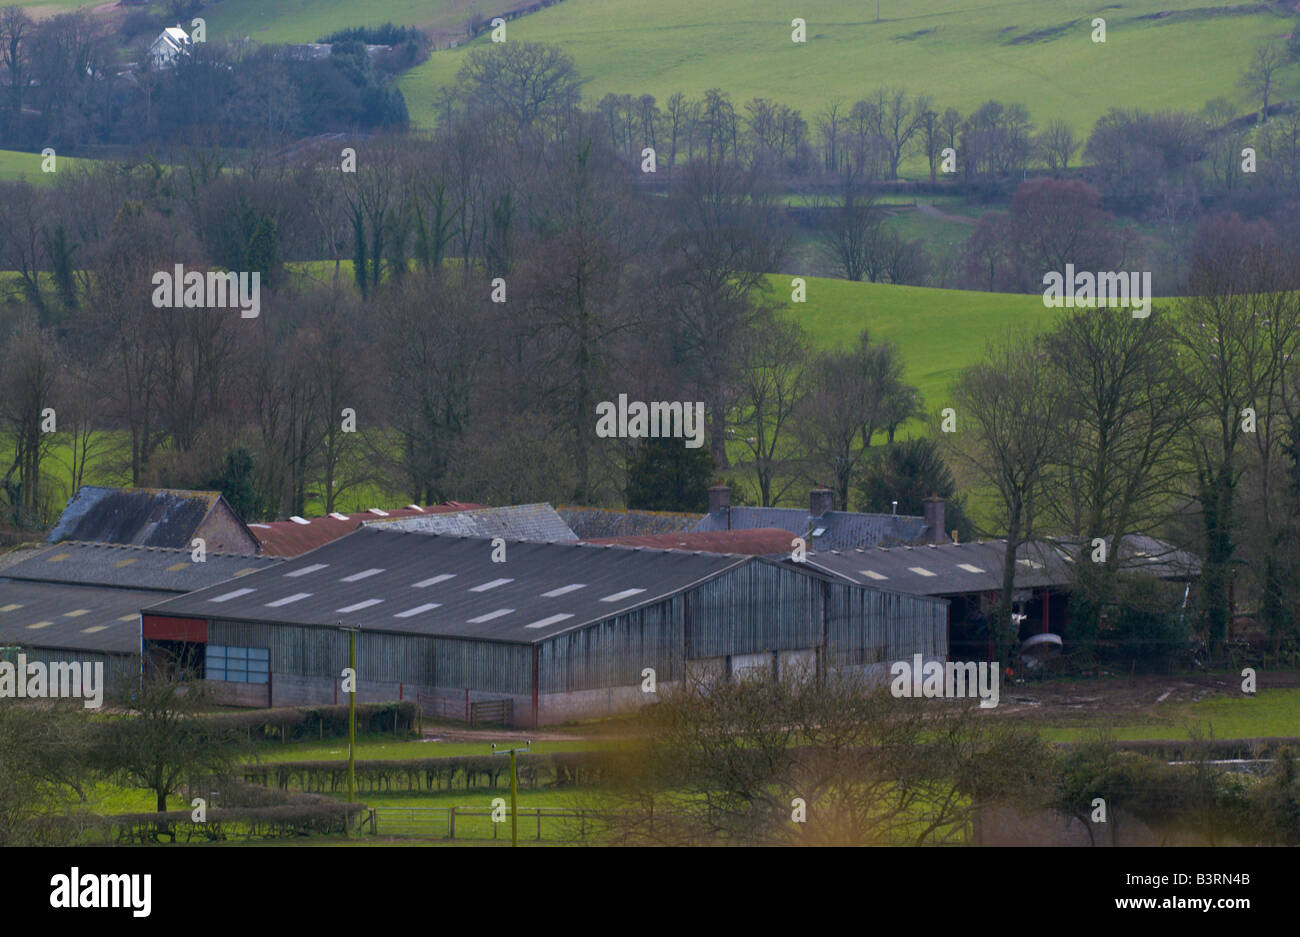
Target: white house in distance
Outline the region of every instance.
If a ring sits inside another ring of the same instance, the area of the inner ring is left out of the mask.
[[[192,48],[193,43],[189,35],[180,26],[165,28],[149,47],[149,54],[154,68],[170,67],[178,55],[189,52]]]

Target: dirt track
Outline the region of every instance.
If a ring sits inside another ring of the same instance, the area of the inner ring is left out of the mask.
[[[1170,676],[1116,675],[1080,681],[1056,681],[1003,685],[998,715],[1031,716],[1036,720],[1050,720],[1063,715],[1097,714],[1158,717],[1158,705],[1198,702],[1215,696],[1240,696],[1240,678],[1224,673],[1206,674]],[[1260,679],[1260,689],[1300,686],[1300,671],[1270,673]]]

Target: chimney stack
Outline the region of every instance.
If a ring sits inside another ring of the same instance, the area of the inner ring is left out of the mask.
[[[810,516],[819,517],[832,510],[834,506],[834,494],[832,490],[819,486],[810,492]]]
[[[708,510],[710,514],[725,510],[730,507],[730,490],[728,486],[722,484],[718,484],[708,489]]]
[[[931,543],[945,543],[949,541],[944,529],[946,500],[933,493],[924,500],[924,518],[927,529],[926,534],[927,541]]]

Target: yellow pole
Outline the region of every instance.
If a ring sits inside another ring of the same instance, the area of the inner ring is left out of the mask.
[[[348,755],[348,803],[354,802],[355,796],[355,706],[356,682],[355,631],[349,631],[349,666],[352,677],[352,681],[349,696],[349,732]]]

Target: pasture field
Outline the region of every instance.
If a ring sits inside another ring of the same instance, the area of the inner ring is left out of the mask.
[[[33,184],[45,184],[53,179],[53,175],[42,171],[42,156],[38,153],[31,153],[7,150],[0,150],[0,182],[11,182],[24,180]],[[65,168],[72,168],[93,161],[69,157],[57,156],[56,170],[61,171]]]
[[[919,387],[929,408],[941,409],[951,383],[961,369],[982,357],[987,342],[1008,334],[1028,338],[1049,328],[1058,311],[1044,307],[1041,296],[946,290],[808,277],[806,303],[791,303],[790,276],[770,275],[771,299],[808,331],[815,349],[848,348],[865,327],[875,340],[891,340],[899,346],[906,366],[906,378]]]
[[[898,86],[932,95],[938,104],[969,112],[990,98],[1024,103],[1039,126],[1056,117],[1084,132],[1112,105],[1196,110],[1213,97],[1227,97],[1246,110],[1259,106],[1237,83],[1256,45],[1288,36],[1296,19],[1288,5],[1231,0],[1210,5],[1206,0],[1133,0],[1109,5],[1081,0],[881,0],[879,22],[872,4],[847,5],[837,0],[807,0],[796,10],[781,10],[753,0],[722,0],[703,6],[692,0],[567,0],[509,23],[507,37],[557,44],[573,55],[585,83],[583,96],[592,104],[606,93],[652,94],[662,103],[677,90],[696,98],[715,86],[728,92],[738,109],[753,97],[765,97],[800,108],[811,124],[826,104],[838,99],[845,108],[880,86]],[[472,11],[489,15],[523,4],[518,0],[486,5],[478,0],[380,0],[360,6],[347,0],[221,0],[202,9],[211,40],[249,38],[262,43],[309,43],[341,28],[390,22],[427,29],[439,48],[460,37]],[[432,125],[436,91],[453,80],[468,48],[491,40],[485,35],[469,45],[439,51],[400,80],[414,123]],[[96,0],[39,0],[24,5],[36,18],[80,8],[105,16],[122,12]],[[1291,63],[1278,72],[1274,95],[1279,99],[1300,93],[1300,64]],[[797,14],[807,22],[807,43],[792,43],[790,19]],[[1091,22],[1097,15],[1106,19],[1107,42],[1093,43]],[[904,165],[908,175],[918,175],[922,168],[913,161]]]
[[[932,95],[941,107],[954,106],[967,113],[990,98],[1023,103],[1039,125],[1060,117],[1084,132],[1111,106],[1198,109],[1210,98],[1227,97],[1245,108],[1258,106],[1236,85],[1255,46],[1290,33],[1294,19],[1258,3],[1207,4],[1206,0],[1140,0],[1108,5],[1080,0],[968,0],[882,0],[879,23],[872,3],[845,4],[839,0],[808,0],[797,8],[782,9],[748,0],[720,0],[703,6],[693,0],[568,0],[508,24],[507,37],[558,44],[573,56],[585,81],[584,98],[593,103],[606,93],[652,94],[662,103],[677,90],[696,98],[712,87],[727,91],[738,108],[757,95],[800,108],[810,121],[833,99],[846,107],[880,86],[901,86]],[[403,77],[401,86],[414,122],[433,123],[435,92],[453,79],[469,47],[490,40],[482,36],[472,45],[438,53]],[[1300,89],[1300,65],[1290,64],[1280,74],[1280,98]],[[807,43],[792,43],[790,19],[796,14],[807,21]],[[1093,43],[1091,22],[1096,15],[1106,19],[1107,42]],[[374,17],[400,2],[371,6]]]

